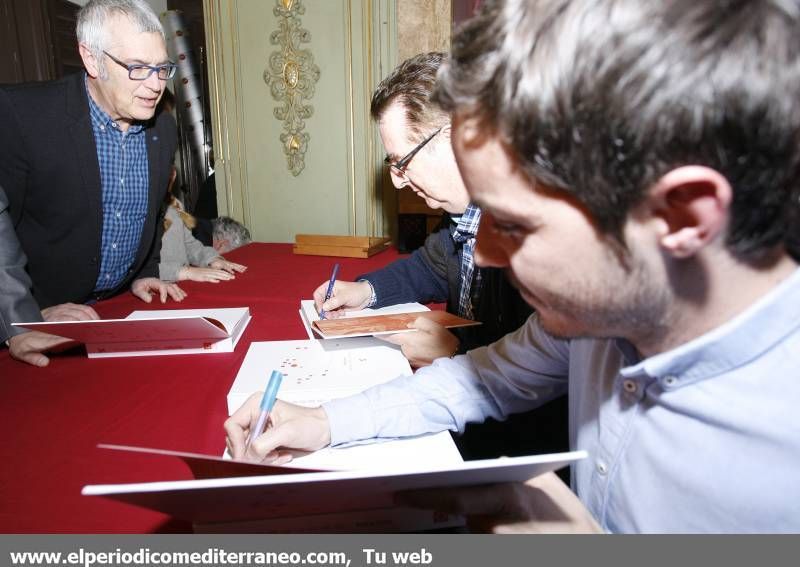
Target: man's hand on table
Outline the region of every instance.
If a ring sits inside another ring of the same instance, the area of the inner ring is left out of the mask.
[[[88,305],[71,303],[65,303],[45,308],[41,310],[43,320],[47,322],[70,321],[79,321],[98,320],[101,318],[94,309]]]
[[[13,336],[8,340],[10,356],[15,359],[39,367],[46,367],[49,363],[49,358],[43,353],[63,350],[76,343],[73,340],[36,331],[30,331]]]
[[[251,428],[255,428],[260,412],[260,404],[263,392],[256,392],[240,408],[225,421],[226,445],[233,459],[274,464],[284,464],[292,460],[292,454],[289,450],[315,451],[330,444],[330,431],[327,415],[321,407],[309,408],[287,403],[278,400],[269,415],[268,425],[263,433],[253,439],[246,451],[246,444]]]
[[[165,303],[168,297],[178,302],[182,301],[188,294],[176,284],[165,282],[157,278],[152,277],[136,279],[131,286],[131,292],[143,301],[150,304],[152,300],[152,292],[159,296],[161,303]]]
[[[43,353],[62,351],[77,343],[73,340],[37,331],[29,331],[8,338],[9,353],[12,358],[39,367],[46,367],[51,360]],[[100,320],[99,316],[93,308],[87,305],[71,303],[66,303],[48,307],[40,311],[45,322],[77,321]]]

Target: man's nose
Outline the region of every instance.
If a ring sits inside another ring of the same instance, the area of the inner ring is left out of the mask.
[[[157,72],[152,72],[144,81],[146,86],[151,90],[155,92],[160,92],[163,87],[164,81],[158,78]]]
[[[390,174],[391,180],[396,189],[401,189],[407,186],[409,182],[407,176],[397,173],[394,169],[390,169]]]

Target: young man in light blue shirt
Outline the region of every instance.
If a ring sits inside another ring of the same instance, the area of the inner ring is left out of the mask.
[[[800,419],[800,273],[797,263],[800,225],[800,116],[794,97],[800,88],[800,4],[796,2],[751,2],[734,11],[722,4],[684,0],[600,0],[596,2],[507,0],[492,3],[455,38],[451,61],[439,78],[439,99],[453,114],[453,148],[471,197],[484,210],[475,257],[480,265],[509,267],[521,294],[537,311],[523,328],[499,341],[452,360],[443,358],[414,375],[317,408],[276,405],[271,427],[244,452],[243,440],[259,409],[251,400],[227,421],[228,443],[236,457],[285,461],[281,447],[314,449],[377,437],[391,438],[451,428],[536,407],[566,385],[570,393],[570,443],[590,456],[572,468],[572,493],[551,474],[526,483],[415,494],[414,503],[480,518],[482,528],[497,531],[726,532],[800,532]]]

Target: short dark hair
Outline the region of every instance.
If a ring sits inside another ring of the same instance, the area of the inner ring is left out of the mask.
[[[568,193],[587,209],[601,230],[623,244],[622,229],[630,209],[644,198],[649,187],[670,170],[683,165],[705,165],[725,175],[734,192],[726,243],[731,252],[749,263],[766,260],[781,244],[797,257],[800,208],[800,23],[800,0],[726,1],[664,0],[498,0],[485,2],[479,16],[465,24],[454,39],[451,58],[440,71],[436,96],[444,108],[479,120],[482,131],[496,134],[509,145],[528,176],[550,188]]]
[[[440,52],[428,52],[416,55],[406,60],[397,67],[385,78],[381,81],[372,96],[370,111],[373,119],[379,121],[390,105],[396,101],[400,102],[405,110],[407,123],[414,134],[420,137],[429,135],[431,130],[449,122],[449,113],[443,110],[439,103],[431,100],[435,85],[437,73],[446,55]]]

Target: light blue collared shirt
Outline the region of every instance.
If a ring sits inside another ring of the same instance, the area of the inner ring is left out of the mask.
[[[330,420],[332,445],[377,437],[392,438],[450,429],[462,431],[466,423],[526,410],[570,390],[570,446],[588,451],[589,458],[572,466],[572,487],[603,528],[612,532],[800,532],[800,274],[800,270],[731,321],[671,351],[641,360],[627,341],[588,339],[558,340],[541,330],[535,315],[518,331],[491,345],[452,359],[438,359],[432,366],[350,398],[324,404]]]

